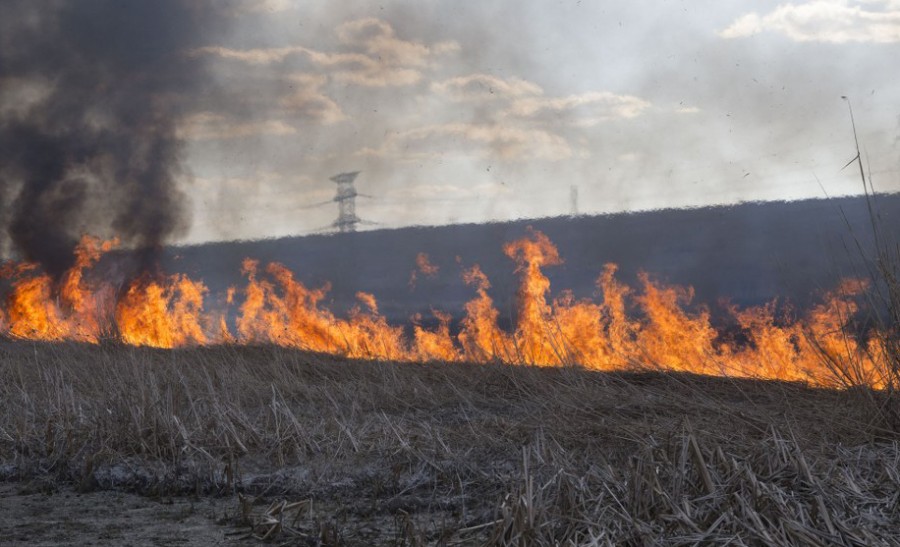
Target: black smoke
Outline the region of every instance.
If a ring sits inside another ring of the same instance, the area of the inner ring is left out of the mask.
[[[225,29],[226,19],[212,0],[4,0],[0,42],[0,231],[20,257],[41,264],[47,272],[57,275],[72,264],[72,251],[82,233],[119,236],[125,245],[143,250],[142,267],[151,267],[155,252],[169,238],[184,232],[190,222],[185,196],[176,183],[182,168],[184,144],[177,134],[178,125],[185,115],[202,108],[210,84],[203,57],[191,55],[191,49],[205,45]]]

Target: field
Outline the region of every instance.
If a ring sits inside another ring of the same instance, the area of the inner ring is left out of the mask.
[[[255,544],[261,540],[290,545],[678,545],[699,543],[829,545],[900,545],[900,445],[872,405],[882,395],[863,389],[844,391],[812,389],[799,384],[730,379],[648,371],[601,373],[571,367],[545,368],[506,365],[414,364],[354,361],[281,348],[227,346],[154,351],[115,344],[88,345],[15,342],[0,346],[0,524],[3,544],[202,544]]]

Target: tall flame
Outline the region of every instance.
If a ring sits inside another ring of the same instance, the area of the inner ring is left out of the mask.
[[[54,286],[54,282],[48,275],[37,273],[37,265],[25,263],[6,268],[5,276],[12,279],[12,289],[6,299],[6,316],[8,332],[12,337],[48,341],[74,340],[84,342],[98,342],[105,322],[103,307],[110,299],[110,291],[96,290],[88,286],[84,279],[85,272],[97,262],[103,253],[107,252],[118,244],[117,240],[104,241],[85,235],[75,249],[75,265],[66,272],[58,286]]]
[[[458,337],[464,353],[466,360],[474,362],[499,361],[508,361],[513,357],[509,352],[511,345],[510,338],[496,325],[499,313],[494,306],[493,301],[488,294],[491,284],[486,276],[476,264],[462,275],[465,282],[476,287],[478,297],[465,304],[466,314],[462,321],[462,329]]]
[[[533,231],[530,238],[521,239],[503,246],[505,254],[517,263],[517,272],[521,273],[522,281],[517,292],[518,302],[518,327],[514,335],[514,342],[517,356],[529,363],[553,364],[560,362],[562,348],[554,343],[559,338],[553,335],[555,320],[553,310],[546,300],[550,287],[550,280],[542,273],[542,267],[561,264],[557,249],[543,233]]]
[[[118,288],[108,281],[89,281],[91,268],[118,243],[85,236],[75,250],[75,265],[56,282],[29,263],[4,265],[0,273],[9,283],[4,305],[0,312],[0,330],[12,338],[95,343],[112,336],[127,344],[166,348],[225,343],[265,343],[367,359],[490,362],[555,366],[577,365],[600,370],[651,368],[707,374],[802,381],[825,387],[860,383],[884,387],[885,351],[879,346],[880,332],[851,333],[850,323],[859,310],[858,299],[868,288],[862,280],[845,280],[807,313],[794,318],[774,302],[750,308],[725,307],[735,328],[716,329],[708,307],[693,305],[693,288],[666,285],[641,272],[637,290],[616,279],[617,265],[605,264],[596,282],[601,300],[577,299],[566,290],[551,299],[551,284],[543,269],[563,263],[557,248],[544,234],[534,230],[524,238],[506,244],[502,250],[514,263],[519,279],[514,327],[509,333],[498,325],[499,313],[490,295],[491,282],[476,264],[463,272],[463,279],[475,292],[458,324],[456,336],[451,315],[435,310],[436,328],[423,328],[420,316],[413,318],[412,337],[380,315],[375,295],[357,292],[358,304],[343,319],[322,306],[330,287],[307,288],[283,264],[271,263],[262,268],[257,260],[245,259],[241,268],[247,284],[227,289],[224,309],[205,310],[208,290],[204,283],[182,274],[154,277],[143,275]],[[417,258],[417,271],[431,277],[439,272],[422,252]],[[234,306],[234,330],[228,319]]]
[[[183,275],[175,275],[161,281],[156,281],[146,278],[141,278],[132,282],[118,302],[115,315],[117,327],[122,340],[126,343],[139,346],[148,346],[162,348],[172,348],[190,345],[206,344],[208,341],[203,324],[206,320],[203,313],[203,296],[208,291],[202,282],[194,281]]]

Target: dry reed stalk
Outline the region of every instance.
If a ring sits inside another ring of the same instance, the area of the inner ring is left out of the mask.
[[[226,347],[161,351],[115,346],[15,344],[0,346],[0,475],[24,481],[70,481],[88,488],[124,488],[159,496],[200,492],[243,496],[236,518],[266,540],[290,541],[295,532],[321,544],[360,543],[539,545],[609,545],[727,543],[890,545],[900,533],[896,510],[900,495],[900,445],[869,419],[870,408],[851,392],[807,389],[802,385],[657,373],[599,373],[573,368],[453,364],[409,364],[357,362],[271,347]],[[309,507],[281,501],[310,499]]]

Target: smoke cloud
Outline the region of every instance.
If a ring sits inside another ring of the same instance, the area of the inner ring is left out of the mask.
[[[185,129],[198,179],[196,222],[184,239],[195,242],[315,233],[334,222],[335,206],[309,207],[333,196],[332,174],[360,170],[359,191],[374,197],[360,200],[360,217],[383,227],[544,217],[570,213],[570,186],[579,186],[580,211],[585,214],[845,195],[859,192],[858,181],[841,168],[855,149],[843,95],[852,99],[861,142],[869,153],[881,190],[900,190],[894,141],[899,85],[881,68],[890,63],[897,44],[874,40],[843,40],[827,2],[801,2],[809,20],[769,17],[779,4],[773,0],[755,6],[761,27],[751,32],[726,31],[747,15],[747,7],[713,2],[697,7],[643,1],[611,5],[576,1],[498,0],[487,4],[449,0],[361,2],[299,2],[267,0],[248,2],[237,16],[230,39],[210,41],[195,53],[209,62],[227,94],[228,109],[202,113]],[[847,3],[868,12],[889,10],[882,0]],[[854,19],[852,36],[868,36],[863,21]]]
[[[0,241],[57,272],[68,263],[72,245],[82,232],[121,236],[131,246],[312,234],[333,224],[334,204],[315,207],[334,195],[333,174],[360,169],[360,217],[382,227],[543,217],[570,213],[570,187],[577,186],[582,214],[817,197],[856,194],[860,185],[843,166],[855,150],[843,96],[851,96],[861,142],[871,156],[879,190],[900,190],[896,164],[896,115],[900,84],[886,72],[897,43],[851,40],[832,35],[827,2],[800,2],[812,16],[801,21],[769,0],[748,15],[746,7],[714,2],[699,8],[643,1],[621,4],[503,0],[487,3],[446,0],[413,1],[167,0],[156,2],[98,0],[7,0],[0,33]],[[851,1],[863,11],[898,12],[895,4]],[[866,36],[864,24],[851,34]],[[197,177],[179,188],[188,173]],[[751,28],[738,21],[760,21]]]
[[[160,244],[186,230],[189,218],[187,202],[176,181],[182,170],[183,144],[176,131],[179,121],[193,110],[207,84],[205,61],[188,53],[224,30],[227,19],[211,0],[159,0],[152,2],[112,0],[5,0],[0,32],[0,151],[0,227],[6,248],[58,275],[71,264],[73,247],[83,233],[115,235],[126,245],[144,250],[142,267],[149,267]]]

